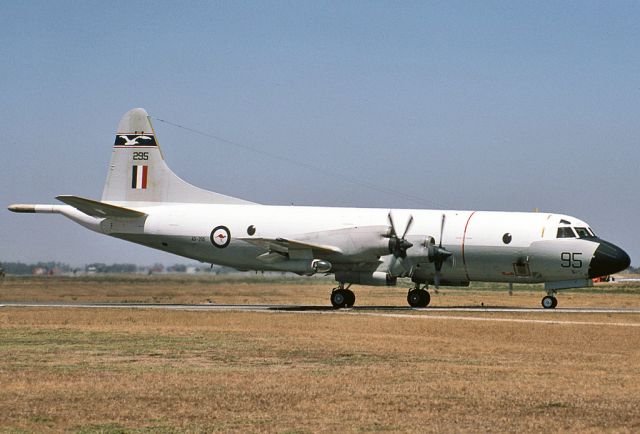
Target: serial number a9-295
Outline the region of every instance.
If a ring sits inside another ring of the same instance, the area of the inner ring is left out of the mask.
[[[581,268],[583,264],[581,257],[582,253],[578,252],[570,253],[572,252],[561,252],[561,267],[566,268]]]
[[[144,160],[144,161],[148,160],[148,152],[133,152],[133,160]]]

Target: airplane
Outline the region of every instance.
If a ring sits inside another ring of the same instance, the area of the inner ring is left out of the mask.
[[[521,283],[544,283],[543,309],[557,307],[557,290],[590,286],[593,278],[622,271],[630,265],[630,259],[624,249],[597,237],[587,222],[568,215],[537,212],[512,212],[293,206],[264,205],[195,187],[178,177],[166,164],[149,116],[143,108],[127,111],[119,122],[102,197],[99,201],[71,195],[56,196],[62,204],[15,204],[8,207],[12,212],[60,214],[93,231],[203,262],[231,267],[240,270],[291,272],[299,275],[332,274],[337,282],[330,295],[331,306],[338,308],[353,307],[356,295],[350,288],[353,284],[395,286],[400,278],[410,278],[413,283],[407,294],[407,303],[413,307],[427,307],[430,302],[429,285],[466,287],[472,282],[505,282],[510,285]],[[407,222],[398,227],[397,221]]]

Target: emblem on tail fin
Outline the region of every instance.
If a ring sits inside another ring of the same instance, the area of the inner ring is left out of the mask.
[[[138,135],[134,134],[132,135],[117,135],[115,141],[114,146],[157,146],[154,135]]]

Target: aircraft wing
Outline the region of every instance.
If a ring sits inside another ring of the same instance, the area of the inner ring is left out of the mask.
[[[148,215],[142,212],[123,207],[112,205],[102,202],[71,195],[63,195],[55,197],[60,201],[75,208],[88,215],[99,218],[113,217],[136,218],[143,217]]]
[[[378,263],[381,256],[389,255],[389,239],[385,236],[389,228],[385,226],[360,226],[300,234],[293,239],[283,238],[242,238],[242,240],[265,249],[267,253],[259,256],[260,260],[268,262],[278,262],[284,259],[325,259],[333,262],[360,263]]]
[[[292,251],[314,251],[323,254],[339,254],[343,252],[337,247],[328,245],[324,245],[295,240],[280,238],[242,238],[240,239],[254,245],[265,248],[271,252],[274,252],[287,255],[291,255]]]

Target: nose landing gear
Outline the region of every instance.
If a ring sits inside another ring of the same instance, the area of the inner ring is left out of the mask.
[[[556,308],[557,304],[558,303],[554,292],[552,292],[543,298],[541,303],[543,308],[548,309],[552,309]]]

